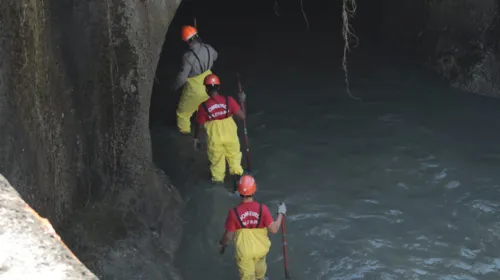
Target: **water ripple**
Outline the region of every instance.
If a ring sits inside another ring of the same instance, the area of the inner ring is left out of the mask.
[[[480,212],[487,213],[495,213],[499,210],[497,210],[500,205],[486,200],[473,200],[472,203],[471,207],[475,210],[479,210]]]
[[[286,220],[293,221],[298,221],[306,219],[314,219],[327,217],[332,215],[328,213],[307,213],[303,214],[288,215]]]

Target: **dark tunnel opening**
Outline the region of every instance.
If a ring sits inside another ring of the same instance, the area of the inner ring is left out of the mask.
[[[306,20],[301,10],[301,1],[273,1],[263,0],[250,3],[236,3],[229,1],[219,1],[207,3],[196,1],[183,1],[180,6],[169,28],[156,74],[156,81],[153,88],[150,115],[150,124],[166,124],[175,126],[175,111],[180,93],[172,91],[169,87],[179,70],[182,53],[186,47],[180,39],[180,27],[197,19],[202,40],[214,46],[221,54],[212,69],[222,77],[224,93],[234,94],[236,87],[236,72],[241,72],[245,88],[254,85],[256,80],[269,80],[283,78],[283,84],[293,80],[299,87],[300,81],[312,85],[319,80],[342,76],[342,50],[344,43],[342,36],[342,1],[303,1]],[[439,25],[451,19],[461,22],[449,11],[440,22],[431,18],[429,4],[421,1],[401,1],[397,3],[390,1],[356,1],[357,7],[354,18],[350,19],[356,37],[351,40],[352,47],[347,56],[347,66],[352,75],[349,81],[356,92],[357,78],[356,71],[377,71],[375,63],[382,65],[387,61],[396,61],[400,59],[429,68],[429,64],[439,60],[442,73],[428,71],[429,75],[442,76],[447,79],[462,78],[468,73],[459,73],[460,67],[443,65],[455,54],[454,63],[458,63],[468,70],[480,59],[481,52],[473,47],[460,51],[469,53],[459,58],[451,46],[458,41],[466,42],[476,40],[477,32],[465,23],[454,24],[465,29],[463,33],[451,24]],[[499,28],[489,28],[489,45],[499,47],[493,34]],[[346,98],[346,88],[331,93],[338,98]],[[357,93],[365,98],[373,98],[375,94]],[[300,75],[313,73],[305,79]],[[290,69],[301,68],[292,74]],[[438,47],[444,48],[438,55]],[[468,10],[468,6],[464,4],[463,10]],[[453,34],[444,34],[451,29]],[[304,85],[309,91],[313,87]]]
[[[302,68],[298,72],[287,77],[283,82],[300,80],[300,74],[315,71],[313,79],[327,79],[329,75],[341,75],[343,42],[342,35],[342,1],[304,1],[304,11],[307,21],[301,11],[300,1],[263,1],[249,3],[236,3],[228,1],[220,1],[205,3],[194,1],[183,1],[180,6],[169,28],[156,74],[156,81],[154,85],[150,113],[150,125],[157,124],[175,125],[175,109],[181,92],[173,92],[169,87],[180,68],[180,61],[185,45],[180,39],[180,29],[182,25],[193,24],[193,18],[197,19],[200,34],[203,41],[214,46],[221,54],[212,69],[221,76],[224,84],[224,92],[233,94],[236,89],[235,73],[240,71],[246,87],[253,85],[252,80],[265,80],[279,77],[284,78],[284,68]],[[357,1],[357,9],[354,18],[350,19],[357,39],[351,39],[352,48],[347,58],[349,67],[349,60],[354,56],[401,56],[418,62],[425,59],[421,46],[421,35],[425,28],[426,11],[424,4],[417,1],[394,3],[390,1]],[[340,99],[346,96],[345,90],[333,93]],[[276,71],[270,71],[269,66],[274,67]]]
[[[498,152],[495,143],[500,137],[491,131],[499,126],[487,121],[495,118],[498,101],[476,96],[469,92],[487,95],[484,85],[473,91],[467,78],[484,57],[486,47],[498,54],[498,39],[492,39],[481,48],[469,42],[478,40],[477,30],[448,10],[453,7],[461,11],[471,9],[465,4],[459,9],[449,3],[430,7],[427,1],[359,1],[352,23],[358,41],[348,54],[347,63],[351,92],[362,101],[354,100],[347,94],[342,64],[344,42],[342,38],[342,1],[304,1],[305,20],[299,1],[209,2],[183,1],[169,29],[156,74],[150,113],[155,160],[180,188],[189,184],[181,183],[188,176],[195,187],[182,191],[189,198],[184,239],[177,261],[186,279],[208,278],[225,279],[236,276],[233,261],[213,256],[211,242],[219,237],[225,213],[236,202],[219,197],[204,185],[208,177],[208,162],[197,162],[205,153],[193,153],[191,142],[186,138],[158,136],[175,130],[175,110],[180,93],[175,93],[168,88],[179,69],[178,65],[184,46],[180,38],[180,27],[196,18],[200,37],[220,53],[212,71],[221,77],[223,94],[236,96],[236,72],[241,74],[248,99],[248,124],[256,177],[263,190],[259,198],[267,204],[286,199],[295,215],[290,217],[291,266],[300,279],[322,279],[329,276],[344,279],[360,275],[396,279],[418,277],[422,267],[410,261],[401,263],[399,272],[391,262],[397,253],[378,253],[370,250],[372,242],[404,246],[390,232],[402,233],[408,239],[419,238],[416,233],[397,228],[399,213],[410,212],[415,221],[410,222],[412,229],[423,227],[428,239],[437,238],[436,231],[444,230],[437,224],[445,224],[449,216],[437,217],[435,227],[421,224],[437,210],[446,191],[489,177],[499,181],[489,157]],[[279,241],[275,236],[269,259],[269,275],[276,279],[282,274]],[[391,225],[387,227],[371,219],[372,227],[355,220],[371,217],[386,219]],[[454,274],[437,266],[424,272],[437,277]],[[363,206],[366,200],[402,210],[381,209]],[[422,213],[410,206],[422,203],[435,205]],[[203,273],[190,269],[187,263],[203,263]],[[193,165],[199,174],[179,175]],[[437,255],[451,259],[451,251],[435,251]],[[498,28],[491,27],[481,34],[498,33]],[[483,189],[488,193],[498,192],[490,185]],[[451,195],[457,199],[464,194],[464,190]],[[405,256],[409,258],[414,253],[408,249]],[[479,138],[482,144],[470,146]],[[464,175],[472,170],[477,176]],[[480,233],[467,231],[464,236]],[[454,233],[446,232],[445,239]],[[472,218],[474,212],[464,215]],[[465,225],[467,218],[458,223]]]

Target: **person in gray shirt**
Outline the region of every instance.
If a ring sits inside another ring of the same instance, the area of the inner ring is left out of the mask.
[[[209,98],[205,90],[203,83],[204,79],[207,75],[212,74],[211,69],[218,56],[218,52],[210,45],[202,42],[195,27],[191,26],[183,26],[181,32],[182,40],[186,42],[189,46],[188,50],[184,53],[182,61],[182,67],[173,85],[173,89],[177,90],[183,87],[179,103],[176,111],[177,119],[177,125],[180,132],[184,134],[191,134],[191,123],[190,118],[197,110],[200,104]]]

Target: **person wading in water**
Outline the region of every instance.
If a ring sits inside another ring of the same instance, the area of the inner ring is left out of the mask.
[[[214,73],[206,76],[203,83],[209,98],[199,106],[196,116],[196,126],[194,140],[195,149],[198,149],[200,132],[202,126],[205,128],[207,137],[207,151],[210,164],[211,178],[214,183],[223,185],[226,172],[226,160],[228,162],[230,174],[235,176],[236,182],[243,173],[243,169],[241,164],[242,156],[240,148],[240,143],[237,130],[237,126],[232,116],[235,115],[242,120],[245,119],[245,113],[235,99],[230,96],[223,96],[219,94],[220,86],[220,80]],[[239,97],[240,101],[244,101],[244,93],[239,93]]]
[[[191,134],[191,123],[190,119],[197,109],[200,104],[208,99],[203,83],[204,78],[211,73],[211,69],[218,56],[218,52],[211,46],[202,42],[195,27],[189,26],[183,26],[181,32],[182,40],[186,42],[189,48],[183,55],[181,71],[180,71],[172,88],[176,90],[183,88],[176,112],[177,118],[177,126],[180,132],[187,135]]]
[[[278,205],[278,217],[274,222],[270,211],[266,205],[254,201],[253,196],[256,191],[256,183],[254,178],[249,175],[243,175],[238,183],[238,189],[241,199],[241,203],[237,206],[228,212],[225,224],[225,232],[218,244],[218,249],[221,254],[225,252],[225,248],[230,241],[234,239],[235,249],[235,258],[241,280],[264,280],[267,269],[266,258],[270,248],[271,242],[268,236],[268,232],[275,234],[279,231],[282,220],[286,213],[286,206],[283,202]]]

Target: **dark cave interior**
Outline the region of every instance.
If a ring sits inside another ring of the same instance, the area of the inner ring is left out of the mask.
[[[169,86],[179,69],[181,56],[185,46],[180,39],[180,29],[182,25],[193,24],[196,17],[199,33],[203,41],[214,46],[220,55],[212,70],[219,75],[223,82],[223,91],[232,94],[236,91],[236,72],[240,72],[244,85],[256,79],[265,80],[281,77],[285,83],[300,80],[300,74],[314,72],[317,81],[313,76],[314,82],[327,82],[329,75],[343,75],[341,67],[344,42],[342,38],[342,1],[303,1],[303,10],[308,22],[301,10],[301,1],[270,1],[263,0],[250,2],[219,1],[202,2],[198,1],[183,1],[180,6],[169,28],[157,69],[150,110],[150,124],[175,124],[175,109],[180,93],[170,90]],[[423,61],[425,56],[418,47],[420,37],[425,27],[425,5],[420,1],[412,1],[410,7],[404,2],[359,0],[357,5],[354,17],[350,19],[356,37],[351,40],[351,51],[347,56],[349,68],[349,58],[359,53],[367,57],[378,56],[403,56],[408,60]],[[285,68],[301,68],[294,76],[282,77]],[[338,96],[343,98],[346,92],[338,92]],[[275,69],[268,69],[271,64]]]

